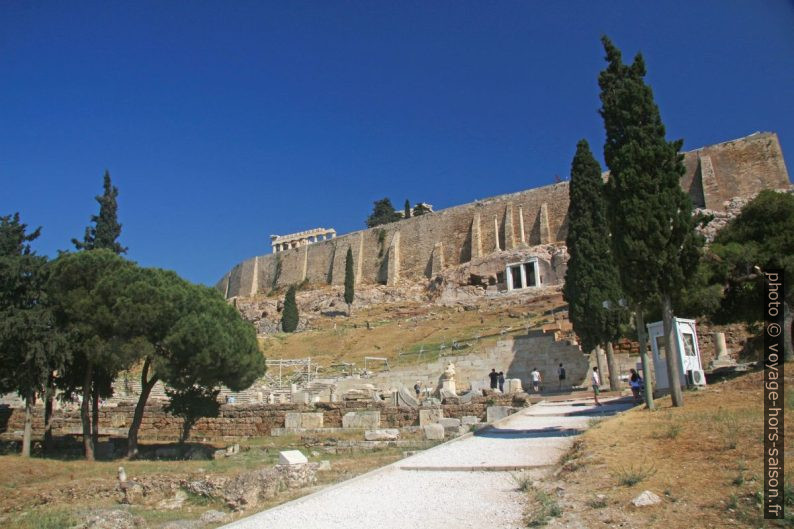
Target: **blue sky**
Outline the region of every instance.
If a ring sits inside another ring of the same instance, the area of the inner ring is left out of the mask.
[[[760,130],[778,132],[790,171],[794,153],[794,3],[787,1],[519,1],[277,2],[251,1],[8,1],[0,4],[0,215],[19,211],[25,223],[44,228],[35,250],[51,257],[81,235],[97,205],[105,168],[119,189],[119,213],[129,257],[144,265],[173,269],[189,280],[213,285],[239,260],[270,252],[269,236],[325,226],[343,233],[363,228],[374,201],[388,195],[399,209],[405,200],[430,202],[438,209],[490,196],[553,183],[556,175],[567,176],[577,140],[586,138],[600,159],[604,133],[599,114],[597,76],[604,63],[599,37],[607,33],[630,60],[640,50],[670,139],[683,138],[687,149],[741,137]]]

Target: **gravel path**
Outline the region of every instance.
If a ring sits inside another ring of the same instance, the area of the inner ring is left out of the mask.
[[[576,435],[587,427],[591,416],[613,414],[629,407],[624,404],[612,404],[599,408],[591,407],[591,401],[572,401],[563,403],[543,403],[521,411],[477,433],[441,445],[383,468],[227,525],[227,529],[368,529],[402,529],[408,527],[434,529],[497,527],[501,529],[523,528],[524,493],[517,492],[512,473],[519,469],[539,474],[544,467],[554,464]]]

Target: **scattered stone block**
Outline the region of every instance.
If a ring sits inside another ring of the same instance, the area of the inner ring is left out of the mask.
[[[301,428],[309,429],[318,428],[323,428],[323,412],[316,412],[314,413],[304,413],[300,414],[300,420]]]
[[[423,426],[424,433],[427,440],[443,440],[445,436],[445,432],[444,428],[441,424],[436,423]]]
[[[343,428],[376,429],[380,427],[380,411],[360,411],[358,412],[347,412],[342,418],[342,422]]]
[[[486,420],[490,423],[503,418],[507,417],[513,413],[513,408],[506,406],[489,406],[486,411],[487,418]]]
[[[228,521],[228,515],[222,511],[212,510],[208,510],[202,514],[199,521],[205,524],[216,523],[220,523]]]
[[[295,412],[287,412],[285,415],[285,428],[301,428],[301,413]]]
[[[523,389],[521,379],[515,378],[506,380],[506,393],[510,394],[523,392]]]
[[[232,456],[238,454],[240,450],[240,448],[239,444],[235,444],[228,446],[226,449],[226,456]]]
[[[440,408],[432,408],[430,409],[421,409],[419,412],[419,422],[420,426],[423,426],[431,424],[438,423],[443,417],[443,410]]]
[[[365,431],[364,436],[365,440],[370,441],[392,441],[400,439],[400,433],[398,429],[378,429],[376,430],[369,430]]]
[[[318,467],[318,471],[330,471],[331,469],[331,464],[330,460],[321,460]]]
[[[186,492],[182,490],[177,490],[172,498],[166,498],[157,503],[157,508],[167,510],[174,510],[181,509],[184,503],[188,497]]]
[[[648,490],[646,490],[639,495],[633,499],[631,503],[636,507],[641,507],[654,505],[662,502],[660,497],[652,492]]]
[[[291,450],[287,451],[281,451],[279,454],[279,464],[288,466],[308,463],[308,459],[298,450]]]
[[[461,426],[461,420],[456,418],[442,418],[437,422],[446,428],[456,428]]]
[[[476,416],[463,416],[461,419],[461,424],[467,426],[476,424],[480,422],[480,419]]]

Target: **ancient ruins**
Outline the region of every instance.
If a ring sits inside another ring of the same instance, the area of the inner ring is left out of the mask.
[[[357,284],[399,285],[408,282],[428,282],[448,269],[467,263],[472,269],[488,264],[487,286],[503,291],[560,284],[564,276],[565,254],[541,249],[563,243],[567,234],[568,182],[560,182],[553,185],[486,199],[335,237],[335,231],[318,229],[285,236],[272,236],[273,254],[257,256],[238,264],[218,282],[217,287],[228,298],[247,297],[304,282],[315,286],[343,284],[346,250],[352,249]],[[687,172],[680,181],[696,207],[721,213],[735,197],[751,197],[763,189],[788,189],[790,184],[779,141],[776,133],[758,132],[746,137],[690,151],[683,156]]]

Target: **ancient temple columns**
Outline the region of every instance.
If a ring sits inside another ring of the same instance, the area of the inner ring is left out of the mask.
[[[336,234],[335,229],[316,228],[311,230],[285,235],[271,235],[271,244],[273,253],[277,253],[322,241],[335,238]]]

